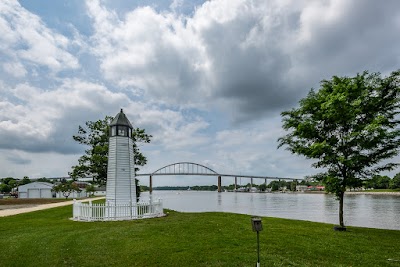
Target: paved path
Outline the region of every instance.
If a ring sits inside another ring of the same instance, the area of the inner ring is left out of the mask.
[[[36,211],[58,207],[70,205],[72,205],[74,201],[72,200],[70,201],[61,202],[46,204],[39,205],[32,207],[21,208],[15,209],[10,209],[0,210],[0,217],[4,217],[9,216]],[[104,199],[106,197],[102,196],[104,197],[89,198],[83,199],[79,199],[79,201],[84,201]]]

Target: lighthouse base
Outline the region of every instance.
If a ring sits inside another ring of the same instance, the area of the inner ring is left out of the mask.
[[[73,220],[80,221],[110,221],[133,220],[160,217],[164,216],[162,202],[160,199],[156,201],[120,204],[106,203],[99,204],[90,202],[88,203],[83,203],[79,201],[74,200],[73,209]]]

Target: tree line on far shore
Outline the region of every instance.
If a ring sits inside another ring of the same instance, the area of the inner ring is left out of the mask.
[[[236,187],[237,189],[242,188],[246,191],[250,190],[250,187],[253,187],[260,191],[279,191],[283,189],[290,191],[296,191],[298,185],[312,186],[315,187],[321,185],[319,182],[307,176],[305,179],[298,182],[294,181],[274,180],[267,184],[252,184],[248,183],[245,185],[237,185]],[[389,189],[400,190],[400,172],[392,178],[388,176],[376,175],[370,179],[366,179],[362,180],[360,186],[356,187],[348,188],[348,190],[361,189]],[[218,185],[197,185],[195,186],[161,186],[153,187],[153,190],[182,190],[205,191],[218,191]],[[233,191],[235,188],[235,184],[231,184],[227,186],[222,186],[223,190]],[[149,191],[149,186],[141,186],[141,191]]]
[[[237,188],[245,188],[249,190],[251,186],[261,191],[279,191],[285,188],[287,190],[292,191],[296,191],[297,185],[316,186],[321,185],[319,182],[307,176],[305,179],[298,182],[294,181],[274,180],[267,184],[252,184],[248,183],[245,185],[237,185]],[[348,190],[361,189],[387,189],[400,190],[400,172],[392,178],[388,176],[376,175],[369,179],[360,180],[360,185],[356,187],[348,188]],[[22,179],[18,179],[10,177],[0,179],[0,193],[10,193],[19,186],[33,182],[27,175]],[[218,185],[196,185],[194,186],[160,186],[152,188],[155,190],[187,190],[189,189],[195,191],[218,191]],[[42,182],[55,183],[55,181],[44,177],[33,181]],[[222,186],[223,190],[233,191],[235,187],[234,183],[227,186]],[[141,184],[140,189],[141,192],[149,191],[149,187]],[[91,184],[87,191],[94,192],[96,184]],[[55,188],[61,190],[65,187],[66,181],[64,181],[63,185]]]

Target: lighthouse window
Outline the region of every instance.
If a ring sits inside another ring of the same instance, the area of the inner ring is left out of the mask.
[[[116,126],[112,126],[114,127],[111,127],[111,136],[115,136],[116,134]]]
[[[118,129],[118,136],[127,136],[128,132],[127,131],[127,127],[121,126],[119,126]]]

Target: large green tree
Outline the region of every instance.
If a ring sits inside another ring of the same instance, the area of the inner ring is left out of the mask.
[[[79,158],[78,165],[72,167],[72,171],[68,174],[73,178],[92,176],[95,182],[103,186],[106,182],[107,176],[108,152],[109,140],[109,126],[114,117],[106,116],[103,120],[93,121],[89,121],[85,123],[85,126],[78,126],[78,134],[73,136],[73,139],[79,143],[89,147],[85,150],[85,154]],[[141,143],[150,143],[152,136],[147,134],[144,129],[137,128],[132,130],[135,171],[139,170],[138,166],[143,166],[147,163],[147,159],[141,152],[138,145]]]
[[[318,91],[311,90],[306,98],[299,101],[299,107],[282,113],[283,127],[289,133],[278,139],[279,147],[285,146],[292,153],[302,155],[315,161],[312,166],[316,168],[322,168],[323,172],[316,177],[326,185],[327,191],[335,194],[339,201],[339,221],[341,228],[345,229],[343,218],[343,199],[347,187],[353,187],[360,184],[361,179],[367,178],[384,170],[391,170],[399,165],[385,160],[399,154],[400,138],[399,123],[398,119],[400,99],[400,71],[396,71],[384,78],[378,73],[371,73],[365,72],[354,77],[333,77],[329,80],[323,80]]]

